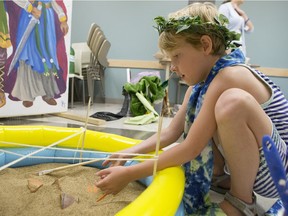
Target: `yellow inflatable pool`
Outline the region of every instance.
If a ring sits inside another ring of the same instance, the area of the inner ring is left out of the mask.
[[[159,216],[163,215],[168,216],[174,216],[176,213],[182,199],[184,188],[184,173],[181,167],[173,167],[158,172],[154,180],[148,184],[146,190],[134,201],[119,212],[118,211],[117,216],[128,216],[133,215],[142,216]],[[80,133],[78,135],[72,138],[66,140],[57,145],[57,147],[68,148],[75,148],[79,145],[79,141],[83,135],[79,132],[84,129],[76,128],[70,128],[46,126],[0,126],[0,164],[0,168],[13,161],[10,156],[1,150],[1,149],[18,152],[20,147],[16,145],[11,145],[11,143],[21,143],[38,146],[40,145],[44,147],[77,133]],[[84,149],[101,151],[106,152],[114,152],[137,144],[142,141],[117,135],[87,130],[85,137],[85,144]],[[16,164],[12,167],[32,165],[31,160],[28,158]],[[56,154],[51,150],[44,154]]]

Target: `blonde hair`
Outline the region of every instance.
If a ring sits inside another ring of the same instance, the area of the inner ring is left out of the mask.
[[[173,13],[168,14],[168,18],[171,18],[178,19],[185,16],[199,16],[203,22],[214,22],[214,17],[216,17],[218,15],[217,8],[214,4],[210,2],[206,2],[202,3],[197,2],[192,4],[191,4]]]
[[[218,13],[217,8],[213,3],[207,2],[202,3],[195,3],[191,4],[184,8],[173,13],[169,14],[169,18],[179,19],[179,18],[187,16],[199,16],[202,22],[207,23],[205,22],[215,23],[215,17],[218,17]],[[159,41],[159,46],[161,50],[165,51],[169,51],[173,50],[179,46],[179,42],[184,40],[192,45],[196,48],[201,47],[200,39],[203,35],[196,33],[186,32],[184,31],[176,34],[175,32],[165,32],[165,31],[160,34]],[[204,34],[207,35],[211,38],[213,44],[212,47],[212,53],[210,54],[217,55],[221,55],[225,53],[225,45],[222,38],[217,34],[212,31]]]

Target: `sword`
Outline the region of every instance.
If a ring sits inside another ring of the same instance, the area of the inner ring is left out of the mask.
[[[21,39],[16,49],[15,53],[11,62],[9,68],[7,76],[11,73],[12,70],[15,66],[24,47],[32,31],[37,23],[39,23],[39,19],[35,18],[32,14],[32,17]],[[40,3],[37,7],[38,10],[40,10],[42,9],[42,5]]]
[[[286,215],[288,214],[288,181],[286,177],[286,172],[283,164],[278,151],[275,145],[270,136],[265,135],[262,140],[262,145],[267,164],[272,178],[274,182],[275,186],[282,201]]]

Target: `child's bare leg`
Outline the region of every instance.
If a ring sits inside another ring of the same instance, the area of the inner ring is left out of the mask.
[[[236,88],[234,89],[229,89],[220,96],[215,107],[215,114],[218,131],[225,157],[227,161],[231,176],[231,186],[230,193],[234,196],[247,203],[252,203],[252,197],[253,187],[259,165],[259,148],[261,145],[262,136],[266,134],[271,134],[272,127],[269,119],[256,100],[251,95],[244,91]],[[221,204],[221,208],[229,215],[241,215],[241,213],[224,200]]]
[[[214,164],[212,181],[211,186],[211,190],[215,191],[215,192],[223,194],[225,191],[230,189],[230,177],[229,175],[225,173],[224,169],[225,165],[225,160],[217,146],[219,145],[219,142],[217,136],[215,136],[213,137],[214,143],[212,146],[213,152],[213,156],[214,160],[213,162]]]
[[[225,163],[224,159],[222,155],[217,147],[217,146],[220,143],[217,135],[216,134],[213,138],[214,142],[212,146],[213,152],[214,164],[213,175],[216,176],[220,176],[224,174],[224,169]]]

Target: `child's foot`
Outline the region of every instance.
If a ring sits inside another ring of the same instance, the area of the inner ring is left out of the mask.
[[[0,108],[4,106],[6,104],[6,100],[5,93],[2,91],[0,91]]]
[[[244,216],[242,215],[249,216],[253,216],[258,215],[258,211],[256,203],[256,197],[254,193],[252,195],[252,201],[251,203],[247,203],[234,196],[229,192],[228,191],[225,195],[224,199],[220,204],[221,209],[228,215],[239,216]]]
[[[241,216],[243,216],[243,214],[237,209],[231,205],[231,204],[224,200],[225,201],[222,201],[219,205],[223,211],[224,211],[226,215]]]

